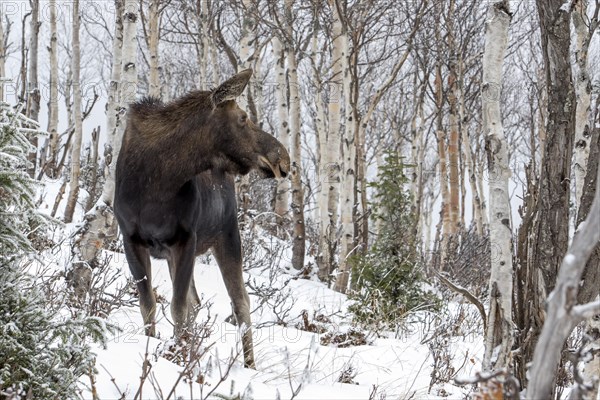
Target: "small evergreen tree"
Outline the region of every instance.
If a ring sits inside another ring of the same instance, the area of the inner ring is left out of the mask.
[[[23,269],[24,256],[33,252],[28,234],[45,221],[34,210],[35,183],[26,173],[29,144],[23,133],[31,129],[23,128],[23,124],[34,125],[35,121],[29,121],[18,112],[14,112],[4,103],[0,103],[0,398],[17,399],[23,398],[44,399],[69,399],[78,397],[78,380],[82,374],[92,372],[94,368],[94,357],[89,344],[90,340],[104,342],[106,337],[106,328],[102,320],[95,318],[66,318],[56,313],[47,311],[48,305],[42,293],[35,287],[35,282]]]
[[[40,218],[35,214],[34,209],[35,182],[29,176],[26,171],[27,160],[26,156],[30,146],[29,142],[23,133],[18,128],[18,117],[2,104],[0,119],[0,262],[4,264],[17,258],[25,252],[31,249],[27,234],[30,230],[30,223],[39,223]]]
[[[374,243],[367,252],[352,259],[353,268],[352,272],[353,290],[349,296],[354,302],[349,308],[357,322],[371,329],[394,329],[410,310],[437,307],[437,301],[434,296],[424,290],[418,247],[418,241],[414,228],[417,216],[411,211],[411,197],[404,185],[409,181],[404,174],[406,166],[395,152],[388,152],[385,158],[385,164],[380,166],[377,179],[368,185],[374,189],[374,199],[371,205],[374,220],[379,223],[380,229]]]

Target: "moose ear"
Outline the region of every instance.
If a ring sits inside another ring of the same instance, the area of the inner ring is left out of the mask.
[[[213,108],[226,101],[233,100],[242,94],[249,81],[252,74],[252,69],[246,69],[233,76],[211,92],[211,97]]]

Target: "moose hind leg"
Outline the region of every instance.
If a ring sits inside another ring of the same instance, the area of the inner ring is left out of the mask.
[[[173,250],[171,259],[169,261],[169,266],[172,280],[173,292],[171,306],[171,312],[175,325],[175,336],[179,338],[191,325],[195,319],[194,304],[188,304],[189,298],[195,296],[189,292],[193,289],[195,294],[195,288],[192,284],[195,256],[195,245],[196,239],[194,234],[187,237],[176,245]]]
[[[135,281],[138,290],[141,313],[144,322],[146,335],[151,336],[155,336],[155,326],[156,300],[151,281],[151,266],[150,257],[147,249],[140,245],[132,243],[129,238],[124,238],[124,246],[126,258],[128,262],[130,270]]]
[[[242,343],[244,354],[244,363],[247,368],[255,368],[252,337],[250,311],[250,301],[244,283],[242,266],[241,243],[239,233],[236,228],[235,232],[227,234],[222,234],[213,249],[213,253],[219,265],[225,285],[233,305],[234,312],[238,326],[244,327],[242,339]]]

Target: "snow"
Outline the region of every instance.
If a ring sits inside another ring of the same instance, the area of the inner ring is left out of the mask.
[[[574,264],[576,260],[576,256],[570,253],[569,253],[565,256],[564,260],[567,265],[572,265]]]
[[[112,335],[105,348],[95,346],[97,375],[95,385],[99,398],[133,398],[139,389],[146,351],[151,368],[142,388],[142,399],[167,398],[172,388],[177,399],[202,399],[213,389],[212,396],[238,396],[245,399],[368,399],[375,390],[376,397],[426,399],[442,398],[438,393],[455,398],[464,396],[470,390],[449,384],[435,385],[429,393],[433,361],[428,344],[422,342],[437,339],[419,322],[409,322],[399,337],[377,338],[369,335],[370,344],[342,348],[320,345],[322,335],[297,329],[296,324],[302,325],[301,313],[306,309],[311,322],[315,313],[328,316],[331,322],[324,324],[330,332],[346,332],[352,325],[346,311],[348,303],[346,296],[329,289],[323,284],[312,280],[297,279],[283,267],[276,279],[270,281],[274,271],[249,270],[245,277],[249,280],[285,286],[288,309],[286,326],[275,324],[274,313],[267,304],[253,312],[253,329],[256,364],[256,370],[244,368],[240,356],[231,363],[231,354],[241,354],[238,329],[224,320],[231,314],[230,303],[217,265],[197,262],[194,277],[203,304],[211,304],[200,311],[197,321],[215,320],[208,337],[198,351],[205,353],[193,370],[193,383],[179,376],[184,368],[165,358],[165,351],[172,342],[172,328],[168,302],[172,293],[166,261],[153,260],[153,283],[164,303],[158,305],[157,338],[144,337],[142,320],[138,307],[122,307],[110,315],[107,322],[119,326],[121,330]],[[484,353],[481,339],[465,335],[446,339],[456,372],[462,376],[470,376],[479,371],[480,360],[472,356]],[[122,254],[112,252],[111,270],[123,270],[122,281],[128,278],[127,262]],[[84,399],[91,399],[90,378],[84,375],[80,382],[89,388],[84,392]],[[351,383],[338,383],[342,371],[350,371]],[[449,312],[459,312],[461,305],[450,303]],[[254,308],[258,302],[257,296],[250,296]],[[194,381],[202,376],[203,385]]]

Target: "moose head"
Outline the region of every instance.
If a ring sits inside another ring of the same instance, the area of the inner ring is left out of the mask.
[[[216,135],[214,142],[214,153],[223,156],[217,161],[227,170],[241,174],[246,174],[253,168],[257,169],[262,177],[269,178],[276,177],[281,178],[288,174],[290,166],[290,159],[287,150],[271,135],[265,132],[250,119],[247,113],[238,106],[235,100],[242,94],[249,81],[252,74],[252,69],[246,69],[227,80],[210,93],[210,98],[212,109],[209,119],[210,131]]]

